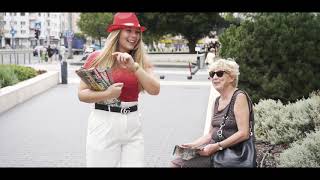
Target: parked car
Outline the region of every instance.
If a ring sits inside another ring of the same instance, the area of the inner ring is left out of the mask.
[[[84,55],[81,60],[83,61],[86,60],[89,54],[97,50],[100,50],[102,48],[100,46],[94,45],[90,45],[89,47],[85,49]]]

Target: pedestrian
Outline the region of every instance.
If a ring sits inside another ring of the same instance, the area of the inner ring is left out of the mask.
[[[66,50],[64,46],[60,46],[60,49],[58,50],[59,54],[59,61],[62,61],[64,58],[65,52]]]
[[[205,60],[205,64],[210,66],[215,60],[216,55],[215,54],[215,50],[212,46],[209,51]]]
[[[88,167],[140,167],[144,166],[144,140],[142,132],[142,126],[138,109],[139,105],[138,98],[140,92],[144,91],[151,95],[158,95],[160,90],[160,84],[153,72],[153,68],[144,51],[144,45],[142,41],[142,33],[146,28],[140,25],[135,13],[116,13],[112,24],[108,26],[107,31],[110,32],[106,40],[105,47],[101,50],[97,50],[89,55],[83,67],[87,69],[93,67],[107,67],[111,68],[111,77],[114,82],[106,91],[91,91],[86,84],[81,81],[79,87],[78,96],[80,101],[88,103],[95,103],[95,107],[92,111],[89,117],[88,122],[86,149],[86,163]],[[112,99],[117,97],[121,102],[121,106],[110,106],[102,101]]]
[[[56,45],[54,45],[53,50],[53,54],[55,62],[56,61],[58,60],[59,52],[59,51]]]
[[[254,139],[253,129],[253,118],[254,120],[252,102],[246,92],[237,88],[239,75],[239,66],[234,60],[219,59],[209,67],[209,74],[213,87],[221,94],[216,99],[214,105],[210,128],[208,133],[204,135],[192,142],[180,145],[181,147],[186,148],[197,149],[199,146],[198,155],[194,158],[189,160],[185,160],[181,158],[176,158],[171,161],[173,167],[215,167],[213,159],[216,154],[221,151],[221,152],[228,148],[234,150],[239,154],[248,155],[252,155],[253,160],[251,164],[254,168],[256,161],[256,151],[253,145],[252,151],[246,150],[242,154],[240,151],[244,142],[251,138]],[[240,166],[241,158],[237,161],[223,162],[224,163],[228,163],[236,167]]]
[[[41,60],[47,62],[48,61],[47,56],[47,48],[43,46],[40,52],[41,54]]]
[[[50,45],[49,45],[47,49],[48,61],[50,63],[52,63],[52,57],[54,53],[54,49],[52,49]]]

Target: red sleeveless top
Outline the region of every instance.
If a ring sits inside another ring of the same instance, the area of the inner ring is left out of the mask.
[[[124,84],[119,98],[121,102],[122,101],[127,102],[138,101],[139,90],[138,81],[137,77],[134,74],[134,73],[126,69],[122,68],[118,68],[116,69],[112,69],[111,72],[114,83],[116,83],[120,82]],[[82,66],[87,69],[88,69],[95,58],[99,55],[100,51],[94,51],[96,52],[92,52],[88,57],[84,65]]]

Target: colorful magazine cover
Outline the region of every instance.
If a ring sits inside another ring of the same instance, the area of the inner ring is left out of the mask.
[[[175,145],[174,149],[173,154],[174,157],[178,157],[183,159],[185,160],[189,160],[191,159],[199,156],[198,151],[203,147],[193,148],[188,148],[182,147],[178,145]]]
[[[88,85],[91,90],[98,91],[102,91],[106,90],[109,86],[113,84],[113,82],[111,74],[111,69],[109,68],[104,69],[102,68],[92,68],[86,69],[82,67],[74,72],[81,78],[82,81]],[[121,106],[121,102],[119,99],[115,98],[111,100],[107,100],[100,102],[97,103],[99,104],[103,104],[112,106],[116,106],[120,107]]]

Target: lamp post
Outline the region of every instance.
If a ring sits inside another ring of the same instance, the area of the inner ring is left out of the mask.
[[[73,59],[72,44],[73,33],[72,28],[72,13],[69,13],[68,15],[69,31],[67,34],[68,46],[68,59]]]

